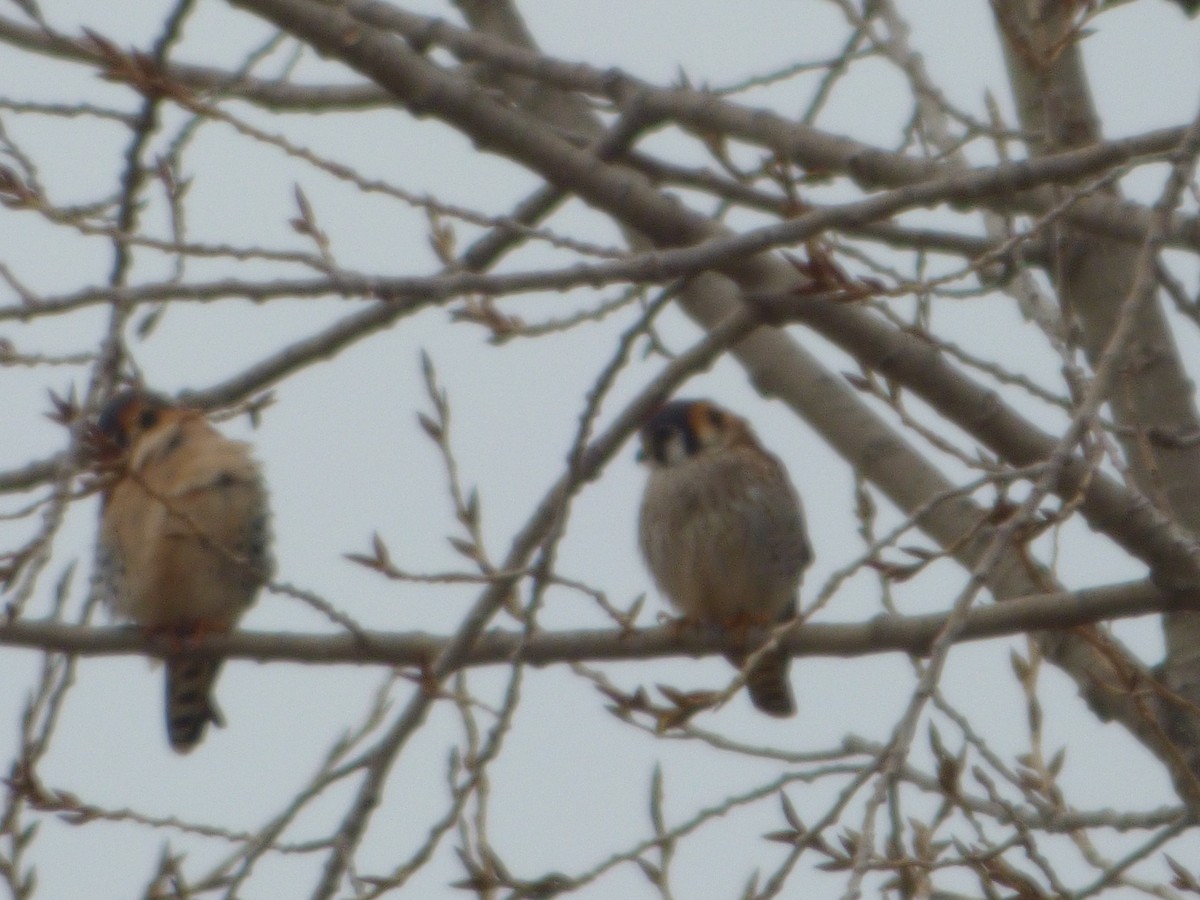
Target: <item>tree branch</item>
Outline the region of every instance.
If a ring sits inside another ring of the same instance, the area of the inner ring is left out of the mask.
[[[699,657],[721,654],[736,647],[724,630],[670,625],[624,632],[614,629],[551,632],[525,637],[520,631],[483,631],[473,645],[456,653],[446,672],[481,666],[509,664],[515,659],[537,667],[565,662],[641,660],[684,656]],[[967,613],[956,643],[985,640],[1045,629],[1066,629],[1114,619],[1142,616],[1195,606],[1200,595],[1166,594],[1145,580],[1096,588],[1021,597],[1003,603],[973,608]],[[455,640],[425,633],[363,631],[361,638],[353,634],[318,635],[237,631],[224,636],[210,635],[198,641],[193,652],[236,659],[330,665],[426,666],[445,652]],[[861,657],[896,651],[922,656],[947,624],[948,613],[914,616],[881,616],[861,623],[806,623],[778,644],[795,657]],[[178,646],[169,639],[145,636],[141,630],[128,627],[101,628],[66,625],[56,621],[23,620],[0,626],[0,645],[91,657],[142,655],[166,658],[178,653]]]

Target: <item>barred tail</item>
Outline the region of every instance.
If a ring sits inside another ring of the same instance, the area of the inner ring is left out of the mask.
[[[793,716],[797,709],[789,678],[790,657],[786,653],[772,652],[765,655],[747,675],[746,686],[751,700],[755,707],[769,715],[782,718]]]
[[[202,739],[209,721],[221,727],[224,722],[219,710],[211,698],[211,691],[221,666],[222,660],[182,656],[168,660],[166,666],[166,722],[168,738],[172,749],[180,753],[190,752]]]

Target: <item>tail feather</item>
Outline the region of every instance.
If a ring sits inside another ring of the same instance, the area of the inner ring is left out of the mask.
[[[190,752],[202,739],[208,723],[223,727],[225,721],[211,696],[212,688],[221,667],[222,660],[186,657],[169,659],[166,666],[166,722],[168,738],[172,749],[180,753]]]
[[[796,712],[797,708],[789,678],[790,658],[786,653],[773,651],[764,655],[746,675],[746,685],[751,701],[756,708],[773,717],[784,718],[793,716]],[[744,657],[730,660],[740,667],[745,661]]]

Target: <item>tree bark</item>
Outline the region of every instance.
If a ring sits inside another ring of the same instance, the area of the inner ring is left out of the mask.
[[[1200,534],[1200,446],[1152,440],[1152,433],[1193,434],[1200,426],[1194,401],[1194,386],[1185,371],[1162,305],[1156,300],[1139,317],[1134,338],[1109,401],[1131,481],[1153,503],[1192,535]],[[1027,144],[1031,155],[1040,156],[1100,143],[1103,139],[1084,69],[1080,43],[1072,38],[1071,5],[1047,0],[1027,0],[994,4],[1021,126],[1031,137]],[[1078,343],[1091,366],[1095,368],[1108,346],[1123,305],[1130,300],[1140,249],[1136,243],[1103,237],[1061,224],[1057,226],[1052,276],[1070,341]],[[1200,612],[1175,612],[1164,615],[1166,656],[1160,670],[1162,681],[1187,701],[1166,710],[1171,731],[1193,772],[1200,776],[1200,720],[1187,707],[1200,702]],[[1121,188],[1113,183],[1104,192],[1119,200]],[[1153,572],[1167,583],[1165,573]]]

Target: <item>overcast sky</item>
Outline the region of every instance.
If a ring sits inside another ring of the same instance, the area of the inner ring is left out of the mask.
[[[497,560],[559,472],[587,392],[634,312],[549,338],[492,345],[485,331],[434,307],[284,382],[255,432],[241,419],[221,427],[254,443],[271,488],[279,579],[328,597],[366,627],[451,633],[477,596],[476,587],[392,584],[343,559],[379,534],[401,568],[431,572],[465,568],[445,536],[459,535],[438,454],[415,420],[429,405],[420,382],[420,352],[428,352],[453,407],[453,440],[464,482],[478,487],[489,550]],[[170,753],[162,731],[161,674],[139,656],[85,660],[41,776],[97,805],[252,830],[272,816],[316,767],[334,736],[360,721],[385,673],[376,669],[231,662],[217,691],[228,722],[187,759]],[[599,693],[561,667],[527,673],[523,705],[493,778],[492,832],[507,864],[518,873],[580,872],[648,833],[647,798],[654,764],[664,763],[668,818],[675,822],[778,773],[778,764],[726,757],[700,745],[657,740],[614,724]],[[618,66],[653,83],[722,86],[796,61],[831,58],[846,41],[847,27],[832,6],[812,0],[648,2],[644,0],[525,0],[520,6],[543,49],[561,59]],[[388,197],[364,195],[310,167],[210,123],[188,151],[189,235],[194,241],[311,249],[289,225],[301,186],[343,267],[383,275],[436,274],[425,216]],[[539,182],[509,162],[482,154],[444,126],[394,111],[271,120],[241,106],[238,112],[377,179],[492,214],[506,213]],[[1141,0],[1099,18],[1084,50],[1107,137],[1190,122],[1200,102],[1200,28],[1170,3]],[[214,386],[268,352],[345,315],[350,301],[298,300],[255,306],[237,300],[169,309],[150,338],[129,343],[147,383],[168,394]],[[742,695],[701,724],[739,740],[800,751],[835,748],[848,733],[884,741],[915,681],[908,660],[892,655],[857,660],[801,660],[792,668],[801,714],[781,723],[756,714]],[[855,532],[852,474],[801,421],[755,394],[738,365],[725,359],[684,387],[686,396],[710,396],[749,417],[786,466],[807,507],[816,559],[801,593],[807,600],[863,547]],[[559,559],[560,573],[599,588],[619,607],[648,592],[642,625],[665,610],[637,556],[634,525],[643,476],[630,446],[578,500]],[[1079,703],[1067,678],[1045,671],[1048,748],[1072,744],[1062,782],[1079,805],[1151,808],[1175,800],[1164,775],[1117,726],[1103,726]],[[163,839],[133,824],[77,828],[47,820],[33,851],[43,898],[128,898],[156,866]],[[918,0],[901,4],[931,74],[955,104],[983,119],[987,90],[1014,120],[988,6],[983,0]],[[398,764],[360,862],[378,872],[412,851],[445,805],[446,751],[460,737],[457,716],[439,706]],[[39,163],[43,184],[58,204],[94,202],[116,181],[127,136],[113,123],[19,115],[3,108],[0,124]],[[0,208],[0,259],[24,285],[49,296],[103,284],[112,262],[109,243],[48,225],[34,214]],[[787,851],[745,846],[782,824],[777,805],[767,802],[685,840],[676,864],[679,896],[736,897],[754,866],[779,862]],[[977,718],[998,753],[1024,748],[1023,701],[1007,662],[1016,639],[956,649],[943,680],[947,695]],[[64,445],[64,431],[44,418],[48,392],[86,387],[83,367],[0,369],[0,471],[51,455]],[[1058,386],[1057,364],[1004,297],[937,306],[935,323],[954,339]],[[134,95],[87,69],[0,44],[0,98],[136,108]],[[817,125],[891,148],[910,111],[908,96],[890,69],[873,62],[856,70]],[[175,60],[232,67],[270,33],[263,24],[217,0],[200,0]],[[43,1],[46,20],[70,36],[88,27],[122,46],[148,47],[168,4]],[[26,324],[1,321],[0,334],[26,353],[62,354],[92,350],[105,329],[105,309]],[[1076,526],[1064,533],[1059,573],[1072,588],[1138,577],[1144,569]],[[44,614],[57,573],[78,557],[72,603],[84,600],[97,509],[93,498],[72,505],[31,615]],[[625,689],[664,682],[687,690],[723,686],[730,669],[714,659],[605,666],[610,677]],[[243,622],[248,630],[329,631],[330,623],[293,599],[265,593]],[[246,898],[307,896],[317,858],[288,856],[267,860]],[[33,652],[0,649],[0,722],[16,723],[41,659]],[[961,569],[941,563],[915,587],[896,588],[906,613],[944,610],[966,581]],[[821,619],[859,621],[880,612],[877,581],[863,573],[845,584]],[[604,627],[607,620],[579,593],[556,589],[547,596],[544,627]],[[531,322],[594,304],[591,291],[508,299],[503,310]],[[619,233],[578,204],[569,204],[549,224],[577,238],[619,246]],[[445,885],[463,876],[451,852],[444,852],[410,888],[414,897],[462,896]],[[189,279],[302,271],[220,258],[188,262]],[[302,817],[291,840],[319,837],[339,818],[349,793],[337,791]],[[1162,653],[1158,625],[1150,618],[1119,623],[1115,631],[1153,664]],[[742,99],[799,114],[815,82],[802,80]],[[626,866],[579,896],[650,896],[643,875]],[[605,421],[663,365],[652,358],[633,363],[603,410]],[[665,134],[645,146],[686,163],[707,164],[702,146]],[[358,80],[345,69],[307,54],[294,72],[298,81]],[[798,788],[802,816],[820,816],[834,798],[835,784]],[[663,317],[663,339],[680,351],[699,336],[681,314]],[[137,252],[134,283],[169,276],[171,258]],[[190,872],[224,855],[222,843],[185,839]],[[504,270],[541,266],[562,257],[534,245],[505,260]],[[837,351],[797,328],[794,335],[838,370],[851,368]],[[1126,189],[1139,199],[1155,199],[1162,171],[1131,177]],[[472,672],[482,695],[498,700],[504,669]],[[0,550],[28,536],[30,522],[0,522]],[[842,877],[812,875],[812,897],[834,892]],[[0,753],[11,759],[17,729],[0,727]],[[405,7],[456,19],[442,3],[424,2]],[[1133,804],[1124,771],[1143,772]],[[144,212],[148,223],[164,221],[157,198]],[[267,61],[263,75],[281,71],[287,51]],[[460,249],[478,231],[456,223]],[[0,512],[15,510],[30,498],[7,496]],[[1195,290],[1194,260],[1178,273]],[[1030,409],[1048,427],[1059,423],[1052,412]],[[0,286],[0,307],[16,302],[12,291]],[[10,3],[0,16],[25,22]]]

